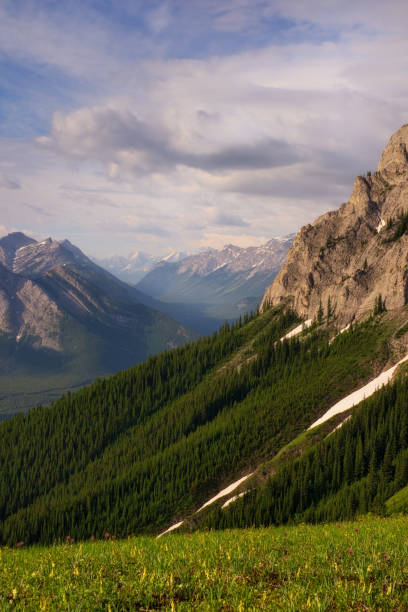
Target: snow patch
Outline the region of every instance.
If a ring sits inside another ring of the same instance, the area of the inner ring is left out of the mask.
[[[234,496],[229,499],[221,506],[222,508],[223,509],[227,507],[241,497],[245,495],[248,491],[249,490],[246,490]]]
[[[196,512],[196,514],[198,513],[206,507],[221,498],[231,493],[243,482],[253,475],[253,472],[243,477],[230,485],[221,491],[216,495],[212,498],[203,504]]]
[[[333,406],[321,417],[311,425],[308,429],[311,429],[325,422],[334,416],[352,408],[359,403],[373,394],[379,389],[390,382],[398,366],[402,363],[408,360],[408,355],[407,355],[392,367],[382,373],[370,382],[358,390],[352,393],[338,402]]]
[[[312,320],[308,319],[289,332],[281,338],[281,341],[285,339],[289,339],[299,334],[305,329],[309,328],[312,324]]]
[[[343,421],[337,425],[331,433],[333,433],[338,430],[350,419],[352,415],[348,415]]]
[[[341,329],[339,331],[334,337],[330,339],[329,344],[331,345],[338,336],[338,335],[342,334],[348,330],[351,326],[351,323],[348,324],[348,325]]]
[[[380,233],[383,228],[384,228],[386,224],[384,220],[380,217],[380,223],[378,225],[376,229],[378,234],[379,233]]]
[[[158,535],[156,539],[157,539],[166,534],[174,530],[179,528],[183,523],[185,521],[181,521],[173,525]]]
[[[255,473],[253,472],[249,474],[236,481],[221,491],[216,495],[203,504],[195,513],[196,514],[212,503],[234,491],[239,485]],[[172,531],[178,529],[182,525],[184,521],[183,520],[173,525],[158,535],[156,539]],[[231,504],[233,499],[238,498],[245,493],[240,494],[229,500]]]

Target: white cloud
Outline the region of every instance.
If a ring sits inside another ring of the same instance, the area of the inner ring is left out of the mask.
[[[40,228],[40,209],[53,213],[47,223],[50,233],[61,232],[101,253],[115,241],[122,253],[134,248],[154,248],[163,237],[175,249],[190,249],[192,244],[216,246],[226,242],[254,244],[291,231],[347,199],[355,175],[375,168],[381,151],[392,132],[408,120],[407,96],[408,42],[405,35],[407,3],[395,0],[392,9],[376,0],[369,3],[277,0],[273,2],[252,0],[193,2],[170,1],[158,4],[140,20],[149,24],[151,36],[133,36],[130,28],[117,29],[92,11],[89,5],[70,14],[57,13],[31,9],[22,18],[0,6],[0,51],[24,63],[53,68],[85,85],[49,117],[50,129],[39,138],[37,150],[31,144],[0,141],[0,165],[5,177],[25,176],[20,189],[9,189],[5,224],[11,227],[23,222]],[[212,28],[227,41],[238,32],[245,36],[276,17],[289,20],[288,30],[274,43],[274,30],[265,46],[221,54],[216,51],[200,59],[161,59],[182,29],[191,46]],[[142,5],[128,2],[129,14],[137,17]]]
[[[163,32],[172,22],[172,15],[170,7],[167,3],[163,3],[153,10],[148,13],[146,20],[151,30],[156,34]]]

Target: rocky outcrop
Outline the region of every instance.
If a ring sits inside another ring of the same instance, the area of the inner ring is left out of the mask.
[[[264,295],[261,307],[286,303],[294,308],[301,317],[315,318],[321,305],[325,311],[329,300],[340,326],[373,310],[377,297],[381,294],[388,310],[400,308],[407,304],[408,300],[408,214],[408,182],[408,125],[405,125],[392,136],[382,155],[376,172],[356,178],[350,200],[335,211],[322,215],[313,224],[303,227],[297,235],[289,252],[284,266]]]
[[[12,269],[15,257],[18,250],[23,247],[27,246],[31,244],[36,244],[36,241],[28,237],[20,232],[13,232],[1,238],[0,243],[0,262],[7,268]]]

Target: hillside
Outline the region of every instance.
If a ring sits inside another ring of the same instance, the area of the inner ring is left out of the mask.
[[[120,537],[141,533],[162,535],[170,531],[350,519],[367,512],[382,513],[407,509],[408,463],[408,367],[408,317],[405,302],[397,301],[399,283],[393,270],[395,293],[390,300],[387,292],[372,299],[379,286],[367,284],[366,293],[354,294],[356,309],[353,323],[348,321],[347,310],[339,313],[334,284],[330,300],[302,320],[301,299],[293,301],[298,310],[290,309],[285,295],[272,306],[271,292],[282,283],[279,276],[264,298],[262,311],[222,327],[218,333],[164,353],[77,392],[63,396],[50,407],[40,408],[0,424],[0,541],[12,545],[19,541],[49,543],[67,536],[80,540],[110,532]],[[377,249],[379,259],[395,256],[395,244],[403,251],[406,231],[390,225]],[[304,229],[296,238],[286,265],[286,272],[304,233]],[[369,223],[362,216],[354,231],[366,232]],[[393,284],[384,271],[383,286]],[[350,261],[356,255],[350,243]]]
[[[405,333],[398,339],[396,321],[380,315],[340,335],[329,344],[330,328],[310,328],[304,337],[276,343],[295,320],[293,315],[270,310],[242,324],[224,328],[215,336],[167,353],[58,401],[51,408],[40,408],[23,417],[0,424],[0,501],[1,537],[4,542],[50,542],[68,532],[77,539],[112,532],[122,536],[137,532],[155,532],[196,510],[219,489],[271,460],[282,448],[303,432],[336,401],[368,380],[407,350]],[[343,419],[344,415],[324,424],[314,442],[334,428]]]
[[[58,397],[66,389],[80,386],[94,379],[142,361],[150,354],[181,344],[196,337],[192,332],[167,316],[143,304],[143,295],[97,266],[67,240],[58,242],[49,239],[39,243],[17,232],[0,239],[0,411],[7,414]]]

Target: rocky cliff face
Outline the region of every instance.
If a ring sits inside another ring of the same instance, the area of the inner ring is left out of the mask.
[[[269,304],[275,305],[283,303],[290,304],[302,317],[315,318],[321,303],[325,311],[329,300],[335,312],[339,325],[344,325],[372,310],[380,293],[388,310],[400,308],[408,303],[408,125],[404,125],[391,138],[382,155],[376,172],[356,178],[350,200],[337,210],[323,215],[311,225],[304,226],[297,235],[290,250],[285,264],[271,286],[267,289],[262,302],[262,308]]]
[[[67,241],[54,241],[50,239],[37,243],[19,232],[0,238],[0,412],[12,413],[55,398],[65,391],[87,383],[94,379],[134,365],[152,354],[181,345],[196,338],[195,334],[170,317],[143,303],[144,296],[136,289],[121,281],[95,264],[78,249]]]

